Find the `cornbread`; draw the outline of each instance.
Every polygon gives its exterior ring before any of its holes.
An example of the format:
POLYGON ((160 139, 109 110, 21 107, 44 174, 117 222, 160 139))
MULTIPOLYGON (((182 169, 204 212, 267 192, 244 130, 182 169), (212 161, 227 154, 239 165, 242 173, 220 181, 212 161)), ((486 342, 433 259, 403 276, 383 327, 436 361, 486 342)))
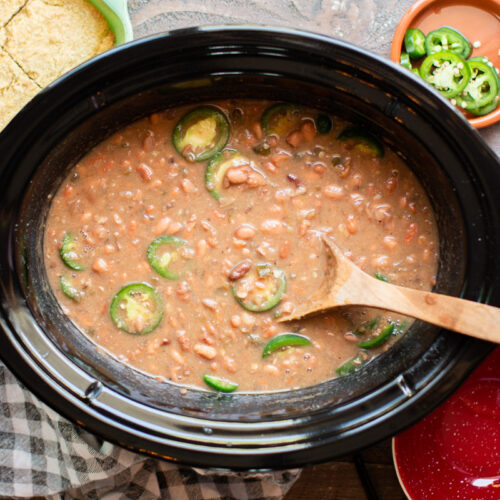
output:
POLYGON ((27 74, 32 79, 42 87, 47 85, 67 71, 83 62, 114 46, 114 36, 102 14, 86 0, 29 0, 4 28, 3 47, 27 74))
POLYGON ((40 89, 19 67, 4 51, 0 49, 0 130, 4 128, 13 117, 40 89))
POLYGON ((22 7, 26 2, 28 0, 0 0, 0 26, 4 26, 22 7))

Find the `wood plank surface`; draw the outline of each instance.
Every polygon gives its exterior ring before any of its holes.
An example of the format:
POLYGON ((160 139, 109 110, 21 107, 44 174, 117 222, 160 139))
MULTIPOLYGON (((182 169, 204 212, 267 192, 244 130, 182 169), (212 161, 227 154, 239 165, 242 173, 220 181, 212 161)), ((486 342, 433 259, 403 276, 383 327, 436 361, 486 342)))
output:
MULTIPOLYGON (((363 487, 352 456, 318 465, 305 467, 300 477, 284 498, 284 500, 375 500, 375 498, 370 498, 366 495, 363 487)), ((405 497, 399 485, 392 461, 391 446, 391 441, 387 440, 359 453, 379 500, 404 500, 405 497)))

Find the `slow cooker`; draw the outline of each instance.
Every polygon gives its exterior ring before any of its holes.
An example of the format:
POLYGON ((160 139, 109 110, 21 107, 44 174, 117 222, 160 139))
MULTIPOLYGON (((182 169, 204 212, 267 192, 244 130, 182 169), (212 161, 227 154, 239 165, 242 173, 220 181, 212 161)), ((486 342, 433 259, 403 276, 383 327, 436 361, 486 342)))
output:
POLYGON ((28 388, 62 415, 109 440, 135 450, 197 466, 239 469, 287 468, 330 459, 355 451, 396 433, 417 421, 445 399, 492 348, 490 344, 418 322, 390 349, 352 375, 298 390, 253 394, 220 394, 194 389, 182 394, 177 384, 161 382, 118 361, 83 336, 64 314, 49 287, 43 261, 43 231, 50 201, 69 169, 92 147, 123 126, 152 112, 180 105, 225 98, 248 97, 290 101, 321 109, 360 124, 378 135, 404 159, 426 189, 436 214, 440 237, 440 261, 435 291, 500 306, 500 172, 498 159, 454 107, 409 71, 352 45, 320 35, 286 29, 240 26, 185 29, 147 38, 113 49, 63 76, 35 97, 0 135, 0 244, 0 357, 28 388))

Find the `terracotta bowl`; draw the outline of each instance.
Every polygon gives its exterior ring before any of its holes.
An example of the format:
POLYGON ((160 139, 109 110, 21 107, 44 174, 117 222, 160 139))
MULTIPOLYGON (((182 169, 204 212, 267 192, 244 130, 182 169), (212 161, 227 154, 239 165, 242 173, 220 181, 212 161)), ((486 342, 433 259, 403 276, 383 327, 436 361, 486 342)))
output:
MULTIPOLYGON (((496 0, 418 0, 403 16, 394 34, 391 50, 391 59, 395 62, 399 63, 405 33, 408 28, 420 28, 425 34, 444 25, 450 26, 458 30, 466 36, 470 42, 481 41, 481 46, 473 49, 472 56, 486 56, 491 60, 496 68, 500 67, 500 2, 496 0)), ((492 125, 500 121, 500 105, 492 112, 483 116, 475 116, 464 111, 464 113, 470 124, 477 129, 492 125)))

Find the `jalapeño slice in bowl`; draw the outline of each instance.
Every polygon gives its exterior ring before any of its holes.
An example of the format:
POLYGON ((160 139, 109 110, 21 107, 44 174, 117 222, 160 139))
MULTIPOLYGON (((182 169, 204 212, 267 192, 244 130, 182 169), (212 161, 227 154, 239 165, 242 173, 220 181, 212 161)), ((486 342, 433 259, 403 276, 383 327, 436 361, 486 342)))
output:
POLYGON ((302 117, 298 106, 286 103, 280 103, 272 106, 267 109, 262 116, 261 125, 263 130, 266 135, 275 135, 283 139, 290 132, 299 126, 302 117))
POLYGON ((73 233, 69 232, 65 234, 65 235, 62 241, 62 245, 60 249, 60 256, 65 265, 69 268, 76 271, 82 271, 86 268, 80 263, 82 251, 81 246, 78 240, 73 233))
POLYGON ((213 106, 201 106, 189 112, 180 119, 173 130, 172 139, 174 146, 178 153, 186 159, 190 161, 200 162, 208 160, 224 148, 228 140, 230 129, 229 122, 225 116, 220 110, 213 106))
POLYGON ((291 347, 306 346, 313 345, 309 338, 303 335, 298 334, 294 333, 282 333, 272 338, 265 346, 262 353, 262 358, 266 358, 276 351, 291 347))
POLYGON ((321 135, 325 135, 329 133, 331 131, 333 124, 331 117, 327 114, 323 113, 321 113, 316 116, 315 121, 316 128, 319 134, 321 135))
POLYGON ((132 283, 124 287, 114 296, 110 306, 110 315, 113 322, 116 326, 127 333, 135 335, 144 335, 151 332, 158 326, 162 319, 163 315, 163 307, 161 299, 153 287, 146 283, 132 283))
POLYGON ((182 265, 182 260, 179 251, 179 247, 185 246, 187 242, 180 238, 173 236, 165 235, 167 236, 161 236, 152 241, 148 247, 147 252, 147 259, 154 271, 164 278, 171 280, 178 280, 180 277, 180 268, 182 265))
POLYGON ((361 336, 366 334, 367 332, 371 332, 378 324, 380 320, 380 316, 375 317, 375 318, 368 320, 355 329, 353 333, 357 336, 361 336))
POLYGON ((223 378, 211 375, 205 374, 203 377, 204 382, 210 387, 220 392, 229 393, 234 391, 238 388, 238 384, 230 381, 223 378))
POLYGON ((470 79, 463 91, 456 99, 458 104, 464 109, 474 109, 482 107, 492 103, 498 93, 498 78, 493 67, 478 58, 470 59, 466 62, 471 74, 470 79))
POLYGON ((404 67, 409 70, 412 70, 413 68, 411 63, 409 54, 405 52, 402 52, 400 56, 400 65, 404 67))
POLYGON ((249 171, 254 171, 261 175, 259 171, 254 166, 250 159, 238 151, 232 150, 225 150, 215 155, 207 165, 205 176, 205 183, 208 190, 212 197, 219 201, 222 196, 222 192, 224 187, 224 182, 226 174, 230 169, 244 167, 249 171))
POLYGON ((406 31, 404 38, 404 43, 406 51, 410 58, 415 59, 422 57, 426 54, 425 40, 426 38, 423 32, 419 29, 411 28, 406 31))
POLYGON ((364 340, 358 343, 358 347, 365 349, 373 349, 382 345, 388 340, 393 333, 395 328, 395 323, 390 323, 383 328, 378 335, 366 340, 364 340))
POLYGON ((356 356, 350 359, 337 367, 336 371, 337 375, 342 376, 348 375, 354 372, 360 368, 370 360, 371 356, 367 351, 360 351, 356 356))
POLYGON ((76 288, 71 280, 61 275, 60 280, 60 285, 61 289, 65 296, 71 299, 76 302, 79 302, 81 299, 81 295, 77 288, 76 288))
POLYGON ((436 30, 429 32, 425 39, 425 47, 427 55, 435 54, 440 52, 447 51, 458 55, 464 59, 467 59, 470 55, 472 50, 472 46, 467 38, 455 29, 445 26, 444 26, 436 30))
POLYGON ((252 312, 264 312, 273 308, 278 305, 286 291, 286 280, 285 273, 281 270, 269 263, 262 263, 256 265, 253 269, 242 278, 238 280, 232 288, 232 293, 236 301, 245 309, 252 312))
POLYGON ((468 108, 467 110, 468 112, 477 116, 483 116, 490 113, 496 109, 499 103, 499 99, 498 94, 491 103, 487 105, 481 107, 475 108, 468 108))
POLYGON ((351 126, 344 129, 337 137, 340 141, 352 143, 354 148, 355 149, 364 153, 368 153, 378 157, 384 157, 384 149, 382 144, 376 137, 360 127, 351 126))
POLYGON ((471 75, 470 70, 464 59, 458 55, 448 51, 445 51, 427 56, 422 63, 420 70, 420 76, 427 82, 434 86, 444 97, 451 98, 456 96, 464 90, 468 83, 471 75))

